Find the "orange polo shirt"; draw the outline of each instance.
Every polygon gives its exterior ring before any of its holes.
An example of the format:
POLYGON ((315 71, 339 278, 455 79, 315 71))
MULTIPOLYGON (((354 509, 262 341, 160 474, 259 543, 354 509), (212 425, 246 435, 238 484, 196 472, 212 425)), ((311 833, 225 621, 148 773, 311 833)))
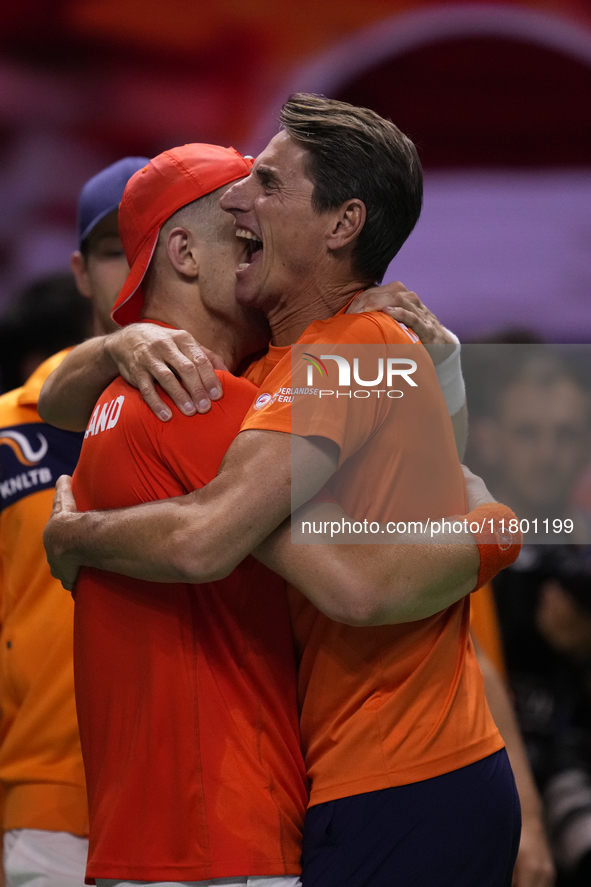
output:
MULTIPOLYGON (((291 594, 292 620, 299 658, 300 737, 311 783, 311 804, 431 778, 475 762, 504 747, 485 700, 483 680, 469 635, 469 597, 427 619, 401 625, 356 628, 330 621, 294 589, 291 594)), ((258 399, 240 429, 262 429, 329 438, 340 447, 339 468, 326 487, 352 518, 377 522, 423 520, 467 512, 464 485, 451 424, 431 360, 414 335, 384 314, 342 315, 313 323, 299 340, 300 349, 280 360, 264 381, 258 399), (393 356, 410 375, 393 377, 395 396, 378 395, 366 381, 378 378, 378 361, 393 356), (337 355, 349 361, 350 386, 342 385, 337 355), (360 358, 355 377, 355 354, 360 358)), ((377 388, 386 390, 385 379, 377 388)))
POLYGON ((31 828, 85 835, 88 830, 86 791, 75 708, 72 660, 73 599, 51 575, 42 542, 42 533, 51 511, 55 481, 62 472, 71 474, 76 464, 83 435, 57 429, 42 422, 37 412, 37 400, 44 380, 68 353, 63 351, 42 364, 22 387, 0 397, 0 586, 2 598, 2 629, 0 640, 0 781, 6 793, 3 829, 31 828))

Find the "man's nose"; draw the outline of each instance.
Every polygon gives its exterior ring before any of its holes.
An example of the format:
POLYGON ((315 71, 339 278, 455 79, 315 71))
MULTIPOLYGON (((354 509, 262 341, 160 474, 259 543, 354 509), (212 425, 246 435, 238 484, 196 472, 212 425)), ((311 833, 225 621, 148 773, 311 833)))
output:
POLYGON ((246 185, 250 178, 247 178, 232 185, 222 196, 220 200, 220 205, 223 210, 233 213, 247 210, 247 199, 248 195, 246 185))

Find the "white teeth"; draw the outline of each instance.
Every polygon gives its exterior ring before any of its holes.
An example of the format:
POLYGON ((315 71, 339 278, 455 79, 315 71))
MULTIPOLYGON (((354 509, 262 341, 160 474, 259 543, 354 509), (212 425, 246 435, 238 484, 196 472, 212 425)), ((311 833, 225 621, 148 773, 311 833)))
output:
POLYGON ((249 230, 237 228, 235 233, 237 237, 242 238, 255 240, 259 242, 262 242, 260 238, 249 230))
POLYGON ((242 263, 238 265, 238 270, 242 270, 247 268, 250 267, 248 263, 242 263))

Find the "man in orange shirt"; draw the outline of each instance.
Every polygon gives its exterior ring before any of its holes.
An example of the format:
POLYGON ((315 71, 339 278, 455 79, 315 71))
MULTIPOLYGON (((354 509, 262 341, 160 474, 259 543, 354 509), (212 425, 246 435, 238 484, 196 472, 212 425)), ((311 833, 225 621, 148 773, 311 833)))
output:
MULTIPOLYGON (((500 740, 484 702, 481 679, 468 638, 468 605, 460 601, 434 617, 433 612, 461 597, 515 556, 515 545, 493 533, 493 545, 478 544, 469 533, 463 546, 388 547, 381 558, 360 548, 350 554, 350 576, 337 591, 312 548, 306 569, 289 552, 289 531, 282 527, 256 554, 281 570, 329 615, 372 629, 339 627, 314 610, 295 612, 296 631, 302 646, 302 720, 306 757, 316 793, 310 813, 324 815, 326 802, 338 812, 338 834, 325 838, 333 812, 316 837, 316 823, 310 826, 304 861, 307 883, 391 884, 395 873, 401 884, 467 885, 508 883, 518 835, 518 805, 500 740), (446 833, 439 835, 429 870, 400 822, 378 849, 369 850, 358 824, 388 823, 410 784, 421 787, 412 832, 420 842, 433 841, 433 820, 448 822, 457 799, 469 789, 452 846, 446 833), (341 710, 344 691, 360 666, 359 691, 341 710), (364 804, 364 814, 346 812, 353 797, 364 804), (497 846, 484 846, 494 824, 497 846), (474 826, 467 838, 461 828, 466 819, 474 826), (390 629, 389 622, 419 621, 390 629), (416 751, 409 732, 418 730, 416 751)), ((294 97, 283 110, 285 128, 256 161, 252 175, 226 192, 221 203, 237 217, 237 234, 262 245, 237 270, 239 303, 264 308, 277 350, 298 339, 306 346, 323 341, 374 343, 381 348, 412 341, 404 329, 391 320, 341 314, 355 293, 379 278, 414 226, 421 203, 420 169, 413 146, 392 126, 370 112, 311 97, 294 97), (359 143, 366 153, 360 165, 359 143)), ((289 360, 280 361, 265 383, 270 396, 261 403, 262 423, 253 415, 231 447, 215 481, 183 499, 109 513, 77 515, 65 491, 46 534, 55 569, 70 587, 80 563, 157 581, 208 581, 225 575, 287 517, 294 506, 306 501, 328 481, 356 517, 382 519, 388 485, 394 493, 414 488, 425 465, 412 451, 412 434, 401 436, 397 467, 389 468, 374 516, 369 502, 340 483, 339 469, 368 443, 372 429, 384 437, 392 424, 390 404, 367 407, 370 425, 340 413, 341 426, 328 427, 319 411, 297 435, 289 434, 273 393, 292 388, 289 360)), ((464 488, 449 423, 426 356, 419 345, 411 345, 422 380, 419 404, 432 406, 443 450, 430 484, 444 484, 439 504, 449 513, 465 510, 464 488)), ((117 306, 137 303, 153 243, 145 241, 117 306)), ((500 512, 484 504, 477 516, 495 522, 500 512)))

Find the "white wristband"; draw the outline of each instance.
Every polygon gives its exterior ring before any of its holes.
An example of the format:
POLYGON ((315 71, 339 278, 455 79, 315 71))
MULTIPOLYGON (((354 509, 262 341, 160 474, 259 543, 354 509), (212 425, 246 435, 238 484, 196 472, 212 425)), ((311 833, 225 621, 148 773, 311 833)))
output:
POLYGON ((446 402, 450 416, 455 415, 461 408, 465 401, 465 387, 461 368, 460 353, 461 347, 458 338, 448 330, 456 343, 455 349, 449 356, 435 366, 438 381, 446 402))
POLYGON ((456 345, 460 345, 460 341, 456 334, 455 334, 447 328, 443 327, 445 331, 452 339, 454 341, 456 345))

